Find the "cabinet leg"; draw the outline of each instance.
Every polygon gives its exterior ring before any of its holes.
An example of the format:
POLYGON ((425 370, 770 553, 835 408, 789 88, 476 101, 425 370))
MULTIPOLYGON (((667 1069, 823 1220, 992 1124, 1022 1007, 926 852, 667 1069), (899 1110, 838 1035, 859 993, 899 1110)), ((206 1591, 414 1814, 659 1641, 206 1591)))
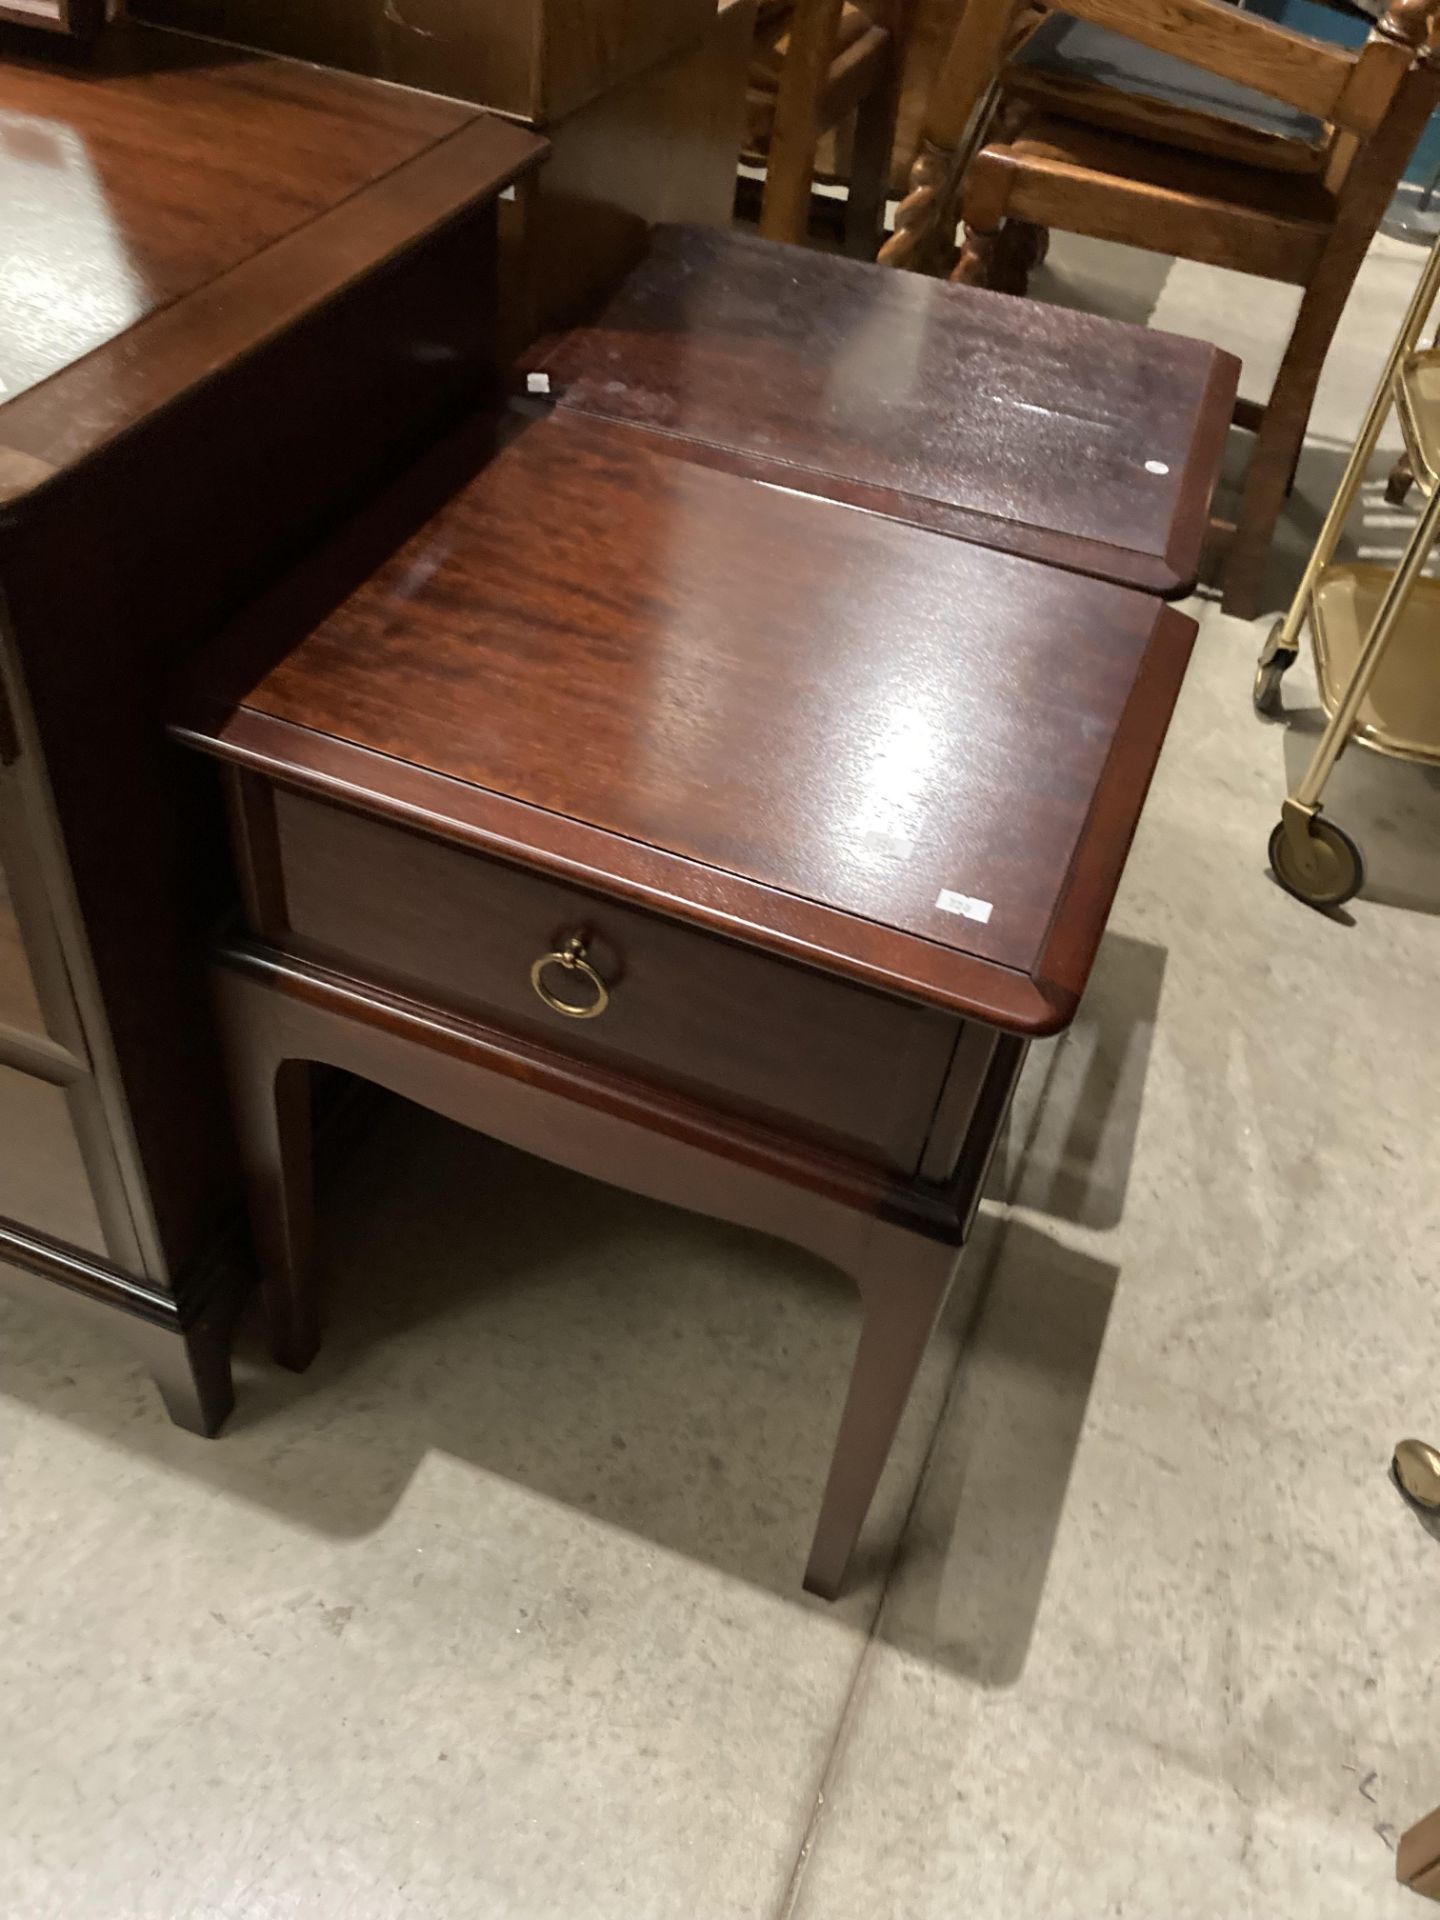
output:
POLYGON ((838 1595, 958 1259, 958 1249, 877 1224, 867 1246, 864 1263, 854 1274, 862 1294, 863 1320, 853 1368, 804 1581, 806 1589, 830 1600, 838 1595))
POLYGON ((234 1398, 230 1352, 230 1332, 228 1318, 222 1326, 203 1321, 182 1334, 156 1328, 149 1331, 142 1349, 170 1419, 183 1429, 209 1438, 217 1433, 233 1408, 234 1398))

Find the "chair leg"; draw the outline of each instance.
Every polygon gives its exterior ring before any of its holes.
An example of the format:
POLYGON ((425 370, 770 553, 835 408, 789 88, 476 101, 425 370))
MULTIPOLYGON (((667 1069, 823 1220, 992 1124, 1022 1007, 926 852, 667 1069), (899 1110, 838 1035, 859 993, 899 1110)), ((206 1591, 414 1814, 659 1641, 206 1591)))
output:
POLYGON ((879 1223, 868 1238, 863 1260, 854 1274, 862 1294, 863 1320, 853 1368, 804 1581, 806 1589, 828 1599, 836 1597, 843 1586, 850 1559, 888 1456, 920 1364, 958 1260, 958 1250, 879 1223))
POLYGON ((300 1372, 312 1362, 319 1345, 318 1302, 309 1258, 313 1207, 309 1061, 283 1055, 262 1002, 250 984, 218 969, 216 982, 234 1122, 245 1176, 247 1201, 273 1355, 281 1365, 300 1372))
POLYGON ((1006 217, 1016 169, 1005 154, 993 148, 984 148, 974 157, 966 177, 961 209, 964 225, 961 251, 950 277, 954 283, 1023 295, 1028 288, 1028 271, 1036 256, 1033 235, 1044 232, 1024 222, 1013 222, 1006 217))
POLYGON ((959 257, 950 277, 952 282, 1024 297, 1028 292, 1030 273, 1043 259, 1048 248, 1048 230, 1027 222, 1006 220, 998 230, 988 232, 967 222, 959 257))
POLYGON ((1397 458, 1387 478, 1385 489, 1385 498, 1388 504, 1397 507, 1403 507, 1415 482, 1415 476, 1408 454, 1401 453, 1397 458))
POLYGON ((820 96, 828 74, 840 20, 842 0, 797 0, 788 37, 788 47, 780 76, 768 155, 759 229, 765 238, 802 245, 807 240, 815 158, 821 131, 818 114, 820 96))
POLYGON ((1301 451, 1320 373, 1343 308, 1348 282, 1337 299, 1332 277, 1307 291, 1262 419, 1222 577, 1222 606, 1225 613, 1248 619, 1259 613, 1265 574, 1275 530, 1301 451))
POLYGON ((844 249, 850 257, 874 261, 884 238, 884 218, 899 101, 900 51, 893 35, 888 47, 884 77, 860 103, 856 113, 844 229, 844 249))

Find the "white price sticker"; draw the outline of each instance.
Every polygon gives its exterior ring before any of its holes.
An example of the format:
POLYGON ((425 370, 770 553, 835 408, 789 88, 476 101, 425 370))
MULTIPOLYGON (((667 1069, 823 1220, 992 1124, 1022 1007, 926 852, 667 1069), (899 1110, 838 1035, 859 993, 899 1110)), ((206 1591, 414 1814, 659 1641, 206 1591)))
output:
POLYGON ((992 903, 960 892, 946 889, 939 893, 935 904, 938 910, 960 916, 983 924, 989 922, 993 909, 992 903))

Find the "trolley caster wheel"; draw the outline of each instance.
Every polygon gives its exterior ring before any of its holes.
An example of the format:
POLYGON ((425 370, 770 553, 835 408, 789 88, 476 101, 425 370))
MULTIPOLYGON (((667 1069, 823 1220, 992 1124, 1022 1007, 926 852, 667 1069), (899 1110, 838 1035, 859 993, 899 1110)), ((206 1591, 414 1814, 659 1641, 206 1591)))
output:
POLYGON ((1387 479, 1385 487, 1385 499, 1388 504, 1395 507, 1403 507, 1414 484, 1414 473, 1407 456, 1402 455, 1396 462, 1387 479))
POLYGON ((1268 850, 1270 865, 1280 885, 1295 898, 1318 908, 1336 908, 1348 902, 1364 885, 1365 873, 1363 858, 1357 843, 1342 829, 1318 813, 1310 821, 1303 849, 1299 850, 1284 820, 1277 824, 1270 837, 1268 850))
POLYGON ((1417 1511, 1429 1516, 1440 1516, 1440 1450, 1417 1439, 1407 1438, 1397 1444, 1392 1461, 1391 1476, 1394 1484, 1417 1511))
POLYGON ((1257 666, 1252 695, 1255 712, 1262 717, 1275 718, 1280 712, 1280 695, 1283 676, 1298 658, 1298 647, 1276 645, 1283 623, 1278 621, 1272 629, 1257 666))

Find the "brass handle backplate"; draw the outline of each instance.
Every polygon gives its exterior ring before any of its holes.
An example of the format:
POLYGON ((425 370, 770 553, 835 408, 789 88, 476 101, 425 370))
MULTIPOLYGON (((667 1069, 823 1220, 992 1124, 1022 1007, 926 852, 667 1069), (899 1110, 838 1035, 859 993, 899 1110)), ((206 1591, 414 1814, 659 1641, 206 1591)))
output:
POLYGON ((533 964, 530 971, 531 984, 536 994, 552 1011, 571 1019, 592 1019, 603 1013, 609 1004, 610 994, 606 984, 586 956, 583 936, 570 936, 560 949, 543 954, 533 964), (545 973, 550 967, 560 967, 570 974, 580 976, 595 992, 590 1004, 582 1006, 573 1005, 558 997, 546 984, 545 973))

